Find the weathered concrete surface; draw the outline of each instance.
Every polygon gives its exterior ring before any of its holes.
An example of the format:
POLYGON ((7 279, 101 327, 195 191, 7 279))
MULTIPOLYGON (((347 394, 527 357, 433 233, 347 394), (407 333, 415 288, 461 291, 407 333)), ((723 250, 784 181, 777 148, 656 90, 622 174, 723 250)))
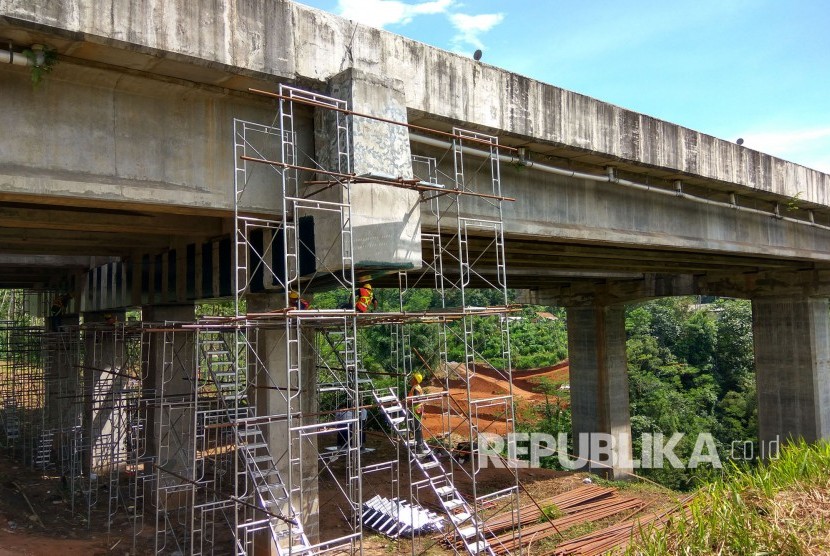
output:
MULTIPOLYGON (((126 205, 149 204, 171 211, 202 209, 231 209, 233 205, 233 118, 268 120, 273 119, 273 106, 265 100, 242 98, 117 72, 80 66, 59 64, 44 87, 33 92, 27 73, 0 68, 3 78, 2 98, 11 104, 2 116, 3 128, 16 130, 13 136, 1 141, 3 157, 0 161, 0 189, 7 200, 14 195, 73 197, 99 204, 106 200, 119 209, 126 205)), ((118 230, 120 214, 110 218, 111 231, 118 230)), ((178 229, 186 233, 187 226, 180 222, 178 229)), ((128 223, 133 215, 127 214, 123 217, 128 223)))
MULTIPOLYGON (((193 418, 194 409, 180 402, 192 399, 193 381, 196 374, 196 345, 194 332, 181 330, 172 334, 172 346, 165 346, 165 334, 160 332, 149 334, 149 366, 144 388, 149 396, 163 396, 162 403, 153 406, 147 417, 147 454, 158 457, 159 466, 178 474, 195 479, 191 452, 194 441, 193 418)), ((168 322, 186 323, 195 321, 195 306, 191 303, 174 305, 155 305, 143 307, 142 318, 144 323, 156 323, 159 327, 168 322)), ((180 482, 172 476, 165 475, 165 481, 180 482)))
MULTIPOLYGON (((688 129, 589 98, 376 29, 369 28, 299 4, 282 1, 263 3, 256 0, 179 2, 171 0, 147 0, 139 2, 63 0, 42 6, 19 0, 1 0, 0 11, 12 22, 40 30, 51 28, 65 37, 111 48, 106 62, 163 74, 174 71, 193 80, 233 86, 233 75, 273 76, 295 80, 326 81, 349 66, 403 81, 408 110, 432 118, 447 119, 556 147, 562 145, 616 160, 629 160, 639 164, 788 197, 799 195, 804 202, 829 205, 830 176, 688 129)), ((72 55, 100 57, 98 52, 84 52, 82 43, 72 55)))
MULTIPOLYGON (((533 168, 518 168, 502 163, 501 170, 502 193, 517 200, 503 204, 505 232, 515 238, 539 237, 551 241, 613 245, 630 248, 665 246, 675 250, 718 252, 725 254, 762 254, 768 257, 795 258, 830 261, 830 231, 778 219, 768 216, 734 210, 730 208, 694 202, 679 196, 661 195, 608 183, 544 173, 533 168)), ((415 153, 443 159, 438 172, 451 177, 454 171, 451 157, 438 150, 416 145, 415 153)), ((465 216, 491 217, 486 203, 473 203, 464 198, 465 216)), ((424 210, 424 225, 433 224, 428 212, 424 210)), ((478 181, 490 182, 488 175, 478 175, 478 181)), ((484 159, 473 159, 480 166, 484 159)))
POLYGON ((827 298, 788 297, 781 297, 753 299, 753 331, 758 401, 758 418, 759 438, 766 448, 770 442, 801 438, 810 441, 830 439, 830 322, 827 317, 830 307, 827 298))
MULTIPOLYGON (((604 474, 614 479, 624 479, 630 477, 632 470, 632 453, 628 382, 625 343, 624 308, 603 306, 567 307, 568 337, 568 350, 570 362, 570 373, 572 424, 575 450, 579 450, 580 435, 584 435, 590 448, 590 461, 587 466, 593 471, 604 474), (601 456, 597 448, 603 446, 596 433, 611 437, 610 459, 601 456)), ((586 457, 577 451, 576 455, 586 457)))
MULTIPOLYGON (((694 174, 685 156, 664 145, 651 154, 655 142, 685 131, 666 124, 654 135, 636 130, 643 117, 380 31, 365 28, 299 5, 277 2, 262 8, 247 0, 236 6, 190 3, 186 9, 169 0, 123 5, 98 1, 92 10, 70 0, 53 3, 36 12, 20 1, 0 0, 0 37, 51 40, 66 56, 40 88, 33 91, 25 68, 0 65, 0 100, 11 109, 0 114, 0 124, 17 132, 0 140, 0 199, 20 204, 0 213, 0 237, 7 252, 117 255, 138 260, 196 246, 229 233, 233 183, 232 118, 273 123, 275 103, 242 91, 236 75, 274 89, 263 80, 269 75, 344 96, 359 110, 399 120, 456 120, 464 127, 484 127, 508 139, 521 137, 543 152, 557 145, 599 153, 597 165, 626 157, 630 167, 662 166, 664 175, 694 174), (54 203, 57 198, 77 209, 34 209, 24 203, 54 203), (635 139, 641 151, 622 144, 635 139), (256 34, 269 39, 257 44, 256 34)), ((504 206, 509 241, 548 241, 548 245, 510 245, 507 253, 512 285, 537 285, 544 270, 698 272, 734 265, 720 258, 717 266, 688 256, 755 257, 753 271, 774 266, 784 259, 809 265, 830 261, 830 231, 589 180, 544 174, 532 168, 517 169, 502 164, 503 192, 518 199, 504 206), (622 251, 598 255, 597 245, 622 251)), ((420 213, 414 208, 415 193, 371 185, 357 185, 352 199, 356 266, 382 268, 418 266, 420 213)), ((409 177, 409 140, 402 128, 354 118, 355 169, 409 177)), ((785 171, 770 171, 764 186, 748 169, 743 175, 719 161, 724 148, 730 158, 746 149, 725 144, 709 149, 697 148, 696 182, 738 190, 747 204, 788 180, 786 195, 807 191, 785 171)), ((251 179, 241 206, 262 214, 277 214, 278 175, 267 165, 249 164, 251 179)), ((302 153, 314 152, 315 119, 310 109, 295 119, 302 153)), ((331 233, 318 235, 318 253, 331 248, 331 233)), ((442 156, 438 149, 415 145, 414 153, 442 156)), ((30 282, 43 280, 43 274, 31 273, 30 282)), ((174 301, 184 301, 179 283, 174 301)), ((124 300, 125 283, 115 292, 124 300)), ((312 165, 306 153, 300 164, 312 165)))
MULTIPOLYGON (((422 213, 419 193, 387 185, 372 183, 357 183, 350 188, 351 219, 354 265, 363 268, 418 268, 421 263, 420 217, 422 213)), ((360 117, 352 117, 348 123, 348 133, 344 138, 351 146, 351 172, 357 175, 369 175, 411 179, 413 175, 408 131, 405 127, 360 117)), ((332 97, 347 101, 350 109, 395 121, 408 122, 402 82, 356 70, 347 70, 333 77, 327 86, 332 97)), ((332 168, 337 157, 337 146, 338 135, 332 120, 333 114, 323 114, 319 111, 316 139, 318 156, 332 168)), ((342 252, 336 247, 342 222, 330 222, 331 233, 323 233, 317 240, 319 254, 330 248, 330 257, 339 257, 342 252)), ((334 188, 330 193, 331 201, 342 202, 348 201, 343 188, 334 188)))
MULTIPOLYGON (((81 371, 79 367, 79 352, 71 347, 80 344, 79 314, 65 314, 57 318, 45 318, 47 333, 44 337, 44 350, 51 353, 51 357, 45 359, 44 364, 45 409, 46 415, 45 429, 52 429, 66 431, 81 424, 83 409, 82 404, 66 403, 66 399, 73 399, 80 394, 79 390, 81 371)), ((65 442, 62 437, 60 443, 65 442)))
MULTIPOLYGON (((127 419, 125 391, 126 383, 124 368, 127 358, 123 325, 106 323, 105 313, 83 313, 84 323, 93 325, 85 330, 84 341, 83 383, 84 387, 84 426, 85 446, 84 469, 98 473, 110 471, 103 466, 126 464, 126 453, 125 442, 127 426, 127 419)), ((120 323, 124 322, 124 313, 113 313, 120 323)))
MULTIPOLYGON (((312 543, 319 537, 318 465, 317 436, 308 436, 289 431, 289 426, 311 425, 317 422, 316 414, 318 410, 316 360, 311 348, 314 344, 314 331, 302 331, 299 340, 300 358, 297 362, 302 368, 298 385, 296 376, 289 382, 287 369, 288 358, 298 356, 288 353, 285 325, 271 326, 249 331, 256 336, 250 340, 256 342, 256 365, 251 365, 257 374, 249 378, 255 386, 250 392, 258 416, 285 416, 288 410, 286 392, 292 389, 296 396, 291 408, 295 415, 300 414, 299 420, 276 419, 260 425, 284 485, 289 488, 289 474, 295 482, 291 487, 295 491, 291 497, 293 509, 302 520, 304 530, 312 543), (289 463, 288 445, 291 441, 292 458, 301 458, 299 465, 289 463), (306 413, 311 417, 301 417, 306 413)), ((258 313, 272 311, 282 306, 285 298, 280 295, 257 294, 247 296, 249 313, 258 313)), ((257 537, 256 554, 277 554, 269 534, 257 537)), ((282 508, 283 515, 292 515, 287 508, 282 508)))

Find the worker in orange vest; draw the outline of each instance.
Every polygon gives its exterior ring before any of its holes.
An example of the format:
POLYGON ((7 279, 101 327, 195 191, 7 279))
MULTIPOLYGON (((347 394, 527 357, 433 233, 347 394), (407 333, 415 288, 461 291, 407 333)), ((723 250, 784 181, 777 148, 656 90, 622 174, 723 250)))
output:
POLYGON ((376 310, 378 306, 378 302, 373 293, 373 288, 371 284, 365 281, 356 292, 356 297, 355 308, 358 312, 363 313, 367 312, 371 309, 376 310))
POLYGON ((310 308, 310 303, 305 299, 300 296, 298 292, 293 290, 289 292, 289 308, 293 309, 306 310, 310 308))

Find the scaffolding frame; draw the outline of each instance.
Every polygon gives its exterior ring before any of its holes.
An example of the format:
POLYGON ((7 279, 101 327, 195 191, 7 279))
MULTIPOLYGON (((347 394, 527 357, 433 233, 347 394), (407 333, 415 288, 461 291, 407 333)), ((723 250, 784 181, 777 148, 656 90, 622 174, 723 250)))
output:
MULTIPOLYGON (((358 116, 341 100, 281 84, 275 120, 269 124, 234 119, 233 316, 185 323, 83 324, 40 333, 33 364, 14 372, 41 388, 25 394, 0 376, 4 436, 7 446, 19 441, 10 431, 17 404, 52 393, 64 401, 56 417, 40 412, 40 426, 21 427, 19 436, 30 443, 28 459, 38 466, 57 465, 72 495, 72 509, 90 522, 101 513, 109 526, 122 509, 132 522, 134 550, 148 531, 156 554, 252 554, 255 544, 272 544, 278 554, 363 553, 364 505, 371 477, 389 477, 398 513, 436 506, 445 520, 440 542, 455 553, 496 554, 484 522, 495 508, 518 515, 518 475, 509 487, 490 493, 477 484, 481 470, 477 454, 480 416, 503 415, 503 431, 514 429, 503 206, 497 137, 454 127, 445 160, 413 155, 414 179, 355 176, 352 171, 351 121, 358 116), (399 273, 398 312, 359 314, 350 306, 327 310, 306 308, 291 299, 294 291, 301 298, 325 287, 356 292, 351 187, 366 182, 418 191, 431 220, 422 235, 423 269, 399 273), (429 366, 411 344, 411 326, 429 325, 437 339, 439 365, 449 370, 451 350, 464 354, 456 377, 447 371, 439 386, 420 396, 409 396, 408 385, 414 372, 429 366), (359 328, 388 327, 394 387, 380 387, 362 364, 359 328), (321 538, 307 530, 307 520, 316 510, 318 477, 330 476, 345 529, 321 538), (302 146, 301 110, 311 105, 328 133, 325 157, 310 157, 302 146), (368 464, 361 455, 368 410, 395 456, 368 464), (438 427, 422 427, 431 449, 420 455, 409 434, 416 425, 412 405, 428 404, 442 415, 438 427), (511 385, 504 396, 476 397, 472 383, 483 365, 511 385), (405 312, 410 292, 424 287, 438 292, 440 308, 415 314, 405 312), (478 344, 482 331, 492 328, 498 337, 500 362, 487 363, 478 344), (256 313, 243 300, 262 292, 283 302, 256 313), (309 219, 328 227, 328 244, 306 231, 309 219), (463 156, 470 143, 490 154, 478 165, 463 156), (487 307, 473 304, 481 289, 489 290, 487 307), (462 494, 455 482, 461 477, 468 486, 462 494), (49 368, 76 371, 49 375, 49 368), (338 437, 332 451, 323 445, 338 437)), ((413 556, 437 541, 414 535, 410 535, 413 556)))

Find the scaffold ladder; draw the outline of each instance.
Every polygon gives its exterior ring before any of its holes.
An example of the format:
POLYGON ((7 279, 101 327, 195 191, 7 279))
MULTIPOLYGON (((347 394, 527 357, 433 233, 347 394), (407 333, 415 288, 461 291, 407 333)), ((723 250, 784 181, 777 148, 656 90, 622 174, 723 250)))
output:
POLYGON ((390 388, 373 391, 375 402, 384 414, 393 432, 407 448, 410 459, 425 477, 423 483, 435 494, 457 537, 461 539, 467 552, 472 555, 485 554, 489 556, 495 556, 495 553, 485 537, 482 525, 476 516, 475 510, 463 497, 453 484, 452 477, 445 470, 432 450, 419 454, 414 440, 409 439, 409 423, 414 417, 409 415, 394 390, 390 388))
MULTIPOLYGON (((268 512, 268 517, 241 524, 240 528, 256 528, 266 523, 280 556, 308 553, 312 548, 300 522, 293 519, 299 514, 292 508, 291 495, 282 478, 269 448, 265 434, 254 418, 248 418, 249 412, 245 384, 239 381, 240 370, 236 358, 220 331, 201 331, 199 335, 204 367, 215 387, 220 404, 225 410, 234 433, 239 456, 243 463, 240 474, 244 474, 257 505, 268 512)), ((246 553, 244 543, 236 542, 242 556, 246 553)))

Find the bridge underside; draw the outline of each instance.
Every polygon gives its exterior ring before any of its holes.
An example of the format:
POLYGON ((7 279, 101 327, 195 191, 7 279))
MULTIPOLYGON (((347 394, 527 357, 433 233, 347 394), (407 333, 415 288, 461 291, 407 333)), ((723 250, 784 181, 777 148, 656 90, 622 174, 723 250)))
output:
MULTIPOLYGON (((750 161, 763 159, 743 149, 734 158, 731 146, 710 161, 716 139, 697 134, 695 141, 678 141, 677 153, 699 149, 701 171, 682 170, 670 162, 680 155, 652 147, 671 134, 666 124, 628 113, 604 128, 599 122, 608 120, 590 99, 571 105, 563 116, 579 121, 593 121, 585 135, 637 136, 641 150, 628 156, 592 149, 589 140, 567 144, 549 139, 554 133, 546 128, 524 133, 410 107, 410 83, 354 68, 329 75, 301 76, 298 69, 275 68, 274 74, 0 16, 0 38, 20 45, 43 43, 56 47, 61 61, 39 89, 32 90, 28 69, 0 63, 0 127, 16 131, 0 137, 0 286, 74 295, 67 319, 102 324, 108 313, 135 307, 156 320, 193 320, 193 302, 233 297, 237 222, 233 215, 239 164, 234 120, 265 122, 272 136, 289 136, 300 152, 295 162, 308 168, 314 159, 332 158, 332 123, 316 107, 292 115, 295 134, 276 133, 277 104, 249 87, 273 91, 279 82, 348 100, 351 109, 450 133, 456 127, 497 136, 508 160, 501 161, 499 194, 514 200, 498 206, 504 233, 504 260, 493 244, 501 238, 474 230, 461 238, 458 226, 439 221, 423 197, 403 188, 378 191, 376 184, 356 184, 351 190, 361 273, 370 273, 376 287, 398 287, 398 270, 409 270, 409 286, 434 287, 435 234, 440 233, 445 279, 461 281, 462 259, 469 261, 470 287, 498 287, 498 268, 505 268, 508 289, 521 290, 519 300, 567 307, 574 433, 613 435, 620 462, 630 458, 627 365, 625 357, 624 305, 659 296, 706 294, 752 299, 761 439, 764 443, 796 435, 811 440, 830 438, 830 212, 812 188, 803 202, 791 189, 747 185, 760 181, 750 161), (714 179, 710 169, 729 166, 714 179)), ((427 178, 413 171, 412 156, 430 158, 439 176, 458 176, 453 154, 445 137, 424 138, 424 130, 389 129, 373 121, 350 128, 355 173, 427 178), (378 151, 387 158, 376 166, 378 151)), ((277 215, 276 179, 267 164, 247 208, 257 215, 277 215)), ((484 220, 493 206, 480 198, 467 203, 454 223, 468 217, 484 220)), ((290 359, 273 327, 269 332, 275 369, 290 359)), ((443 96, 446 101, 474 104, 472 93, 500 99, 498 90, 443 96)), ((308 286, 312 292, 333 288, 331 274, 321 273, 308 286)), ((631 469, 612 462, 595 468, 622 479, 631 469)), ((279 293, 272 282, 261 278, 248 293, 279 293)), ((252 305, 273 308, 276 296, 251 296, 252 305)), ((480 167, 480 152, 466 159, 472 170, 480 167)), ((326 224, 316 221, 312 234, 319 241, 326 224)), ((538 105, 539 121, 556 120, 538 105)), ((314 389, 317 369, 303 377, 314 389)), ((269 264, 286 255, 271 252, 269 264)), ((278 55, 284 45, 268 45, 278 55)))

